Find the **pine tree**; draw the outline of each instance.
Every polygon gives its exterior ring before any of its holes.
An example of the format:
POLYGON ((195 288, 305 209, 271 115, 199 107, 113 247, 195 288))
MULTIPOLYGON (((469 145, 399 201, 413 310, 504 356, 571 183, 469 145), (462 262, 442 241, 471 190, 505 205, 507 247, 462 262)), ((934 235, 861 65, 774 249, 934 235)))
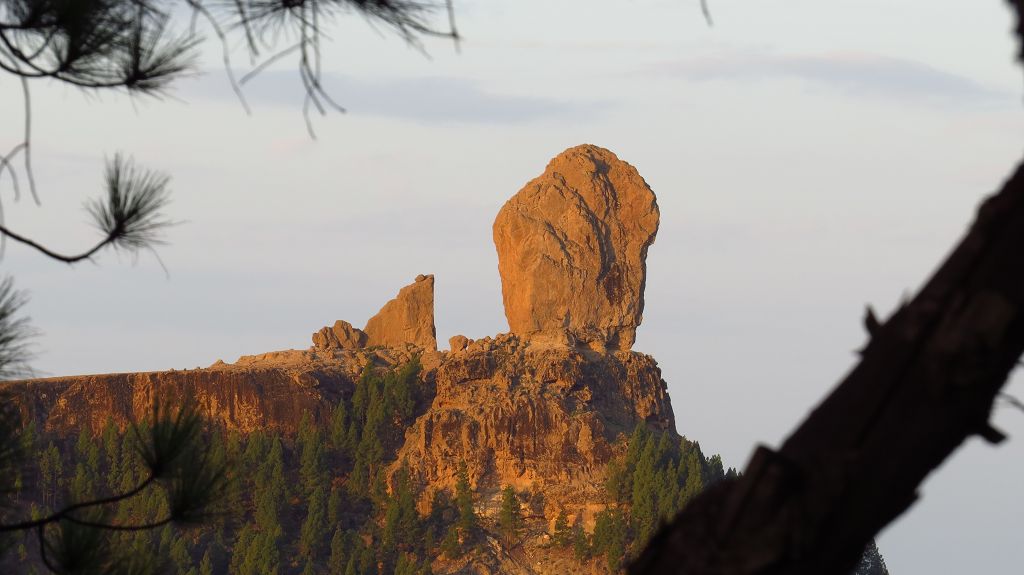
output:
POLYGON ((429 514, 427 518, 428 534, 434 541, 442 539, 447 527, 454 522, 457 516, 457 511, 454 506, 448 491, 441 489, 437 489, 433 494, 431 501, 429 514))
POLYGON ((249 435, 246 439, 246 445, 242 457, 243 474, 250 477, 254 476, 260 468, 264 461, 268 447, 268 441, 265 434, 262 430, 257 430, 249 435))
POLYGON ((172 547, 176 540, 174 532, 169 524, 160 529, 160 535, 157 556, 161 558, 165 558, 170 557, 172 547))
POLYGON ((41 489, 43 496, 43 505, 48 508, 55 506, 63 474, 63 465, 61 456, 55 444, 51 441, 41 455, 39 463, 39 467, 41 479, 41 489))
POLYGON ((275 435, 271 441, 271 447, 256 477, 256 490, 254 490, 254 502, 256 523, 262 531, 280 530, 279 517, 287 496, 284 475, 283 448, 279 436, 275 435))
POLYGON ((468 539, 474 535, 476 531, 478 523, 476 514, 473 505, 473 496, 469 481, 467 465, 464 460, 460 462, 457 473, 456 492, 456 506, 458 510, 458 526, 462 534, 463 538, 468 539))
POLYGON ((590 546, 586 532, 585 532, 581 523, 577 522, 573 527, 573 544, 574 556, 578 562, 590 558, 590 546))
POLYGON ((703 459, 700 452, 699 446, 695 446, 693 450, 687 455, 687 478, 682 497, 685 498, 681 502, 680 509, 688 502, 702 492, 705 485, 703 467, 702 465, 703 459))
POLYGON ((440 551, 444 557, 451 559, 455 559, 462 556, 462 549, 459 541, 458 530, 456 526, 450 526, 447 531, 441 544, 440 551))
POLYGON ((625 520, 620 510, 610 508, 601 512, 596 516, 591 549, 592 554, 597 556, 604 555, 608 566, 613 572, 618 570, 624 557, 627 533, 625 520))
POLYGON ((71 496, 74 501, 83 501, 91 499, 93 495, 92 480, 88 472, 85 464, 80 462, 76 465, 75 474, 71 481, 70 492, 71 496))
POLYGON ((518 539, 518 533, 522 526, 522 519, 519 501, 514 489, 510 486, 506 486, 502 493, 502 500, 499 515, 499 526, 504 537, 506 545, 512 546, 518 539))
POLYGON ((214 571, 213 564, 211 549, 208 547, 202 558, 199 568, 199 575, 213 575, 214 571))
POLYGON ((305 521, 301 527, 299 547, 300 551, 300 556, 309 559, 315 559, 323 542, 323 534, 326 528, 326 505, 324 487, 320 486, 315 489, 310 497, 305 521))
POLYGON ((889 575, 888 570, 874 540, 872 540, 866 547, 859 563, 851 575, 889 575))
POLYGON ((244 570, 249 548, 252 544, 253 540, 256 535, 256 530, 251 523, 247 523, 236 535, 231 551, 231 557, 229 563, 228 572, 232 575, 242 575, 248 571, 244 570))
POLYGON ((300 473, 303 489, 303 494, 308 495, 326 480, 326 468, 324 462, 324 443, 323 435, 315 425, 308 411, 303 414, 296 440, 296 447, 300 454, 300 473))
POLYGON ((725 477, 725 472, 723 463, 720 454, 715 454, 707 459, 707 465, 708 485, 716 483, 725 477))
POLYGON ((359 571, 360 575, 378 575, 377 562, 373 550, 364 546, 360 546, 359 567, 359 571))
POLYGON ((330 555, 328 561, 328 571, 333 575, 338 575, 343 574, 348 563, 348 558, 346 555, 345 536, 343 531, 339 528, 335 528, 331 539, 330 548, 330 555))
POLYGON ((349 418, 348 409, 343 398, 335 406, 331 414, 330 427, 330 433, 329 437, 333 448, 339 452, 343 457, 347 456, 350 450, 346 440, 349 423, 349 418))
POLYGON ((119 485, 120 481, 121 444, 119 440, 119 433, 117 428, 112 419, 108 418, 105 423, 101 434, 104 456, 104 462, 106 466, 106 483, 109 491, 115 491, 119 485))
POLYGON ((400 546, 404 543, 406 548, 419 547, 421 543, 421 531, 419 517, 415 507, 415 497, 409 484, 408 468, 404 464, 394 476, 394 488, 386 506, 384 527, 382 535, 382 552, 389 557, 400 546))
POLYGON ((86 427, 82 427, 76 442, 75 452, 77 462, 85 465, 85 472, 92 477, 98 477, 100 469, 100 455, 98 446, 94 442, 92 435, 86 427))
POLYGON ((181 537, 177 537, 170 548, 170 559, 179 575, 185 574, 192 566, 192 560, 189 551, 187 542, 181 537))
POLYGON ((300 454, 300 477, 305 494, 312 493, 316 488, 326 482, 327 471, 324 461, 324 448, 322 436, 318 431, 313 431, 307 440, 303 442, 300 454))
POLYGON ((566 548, 572 544, 573 535, 572 530, 568 522, 568 518, 564 510, 560 510, 555 522, 553 538, 555 545, 562 548, 566 548))
POLYGON ((606 470, 606 476, 605 487, 606 491, 614 502, 619 503, 625 503, 627 496, 626 490, 627 474, 622 462, 618 459, 614 459, 608 463, 606 470))
POLYGON ((340 521, 345 503, 343 493, 341 489, 332 486, 327 505, 327 520, 329 526, 336 526, 340 521))

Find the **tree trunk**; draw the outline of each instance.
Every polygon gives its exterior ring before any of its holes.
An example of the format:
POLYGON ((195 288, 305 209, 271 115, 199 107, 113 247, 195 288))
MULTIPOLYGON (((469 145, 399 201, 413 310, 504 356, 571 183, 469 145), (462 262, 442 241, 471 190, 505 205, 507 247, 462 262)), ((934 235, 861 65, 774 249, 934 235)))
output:
MULTIPOLYGON (((1024 350, 1024 170, 1021 166, 998 193, 984 202, 970 231, 916 297, 880 326, 869 313, 866 323, 872 336, 859 364, 776 451, 760 446, 740 479, 717 484, 695 500, 653 539, 629 570, 631 574, 750 575, 848 575, 874 535, 914 503, 920 483, 972 434, 997 444, 1005 437, 987 423, 993 402, 1024 350)), ((1010 2, 1018 14, 1017 36, 1021 36, 1021 0, 1010 2)))

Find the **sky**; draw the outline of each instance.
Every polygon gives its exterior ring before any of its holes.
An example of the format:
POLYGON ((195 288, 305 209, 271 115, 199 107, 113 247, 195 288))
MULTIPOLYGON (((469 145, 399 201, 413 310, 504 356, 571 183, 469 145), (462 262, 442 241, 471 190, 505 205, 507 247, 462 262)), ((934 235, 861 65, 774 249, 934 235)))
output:
MULTIPOLYGON (((1022 155, 1022 71, 1014 65, 1010 14, 1001 2, 841 0, 708 0, 715 25, 708 27, 695 0, 457 0, 461 45, 431 39, 419 51, 357 17, 339 18, 324 49, 324 87, 349 111, 314 119, 315 141, 307 135, 295 62, 284 59, 245 87, 253 115, 246 114, 227 83, 216 44, 207 44, 202 73, 179 83, 171 97, 160 100, 81 92, 55 83, 32 85, 34 164, 43 205, 15 199, 8 179, 0 180, 0 195, 7 225, 58 250, 79 251, 97 238, 81 206, 101 191, 103 159, 121 150, 173 177, 172 227, 158 253, 168 273, 152 255, 107 254, 71 268, 9 243, 0 267, 32 295, 28 310, 38 330, 36 370, 53 375, 190 368, 270 350, 308 347, 312 332, 341 318, 359 326, 419 273, 435 273, 438 340, 462 333, 472 339, 507 331, 490 226, 501 205, 563 149, 585 142, 604 146, 635 166, 658 196, 662 226, 649 254, 645 314, 634 349, 655 356, 664 372, 680 432, 741 468, 757 443, 776 445, 852 366, 865 339, 861 319, 867 304, 883 315, 919 288, 965 230, 980 199, 997 189, 1022 155)), ((996 449, 973 439, 924 484, 920 502, 882 533, 878 543, 893 575, 928 573, 1018 574, 1023 560, 1024 413, 1000 405, 993 419, 1012 439, 996 449)), ((17 143, 23 118, 19 84, 0 76, 0 149, 17 143)), ((1024 397, 1019 373, 1007 391, 1024 397)), ((250 63, 236 50, 234 63, 244 72, 250 63)))

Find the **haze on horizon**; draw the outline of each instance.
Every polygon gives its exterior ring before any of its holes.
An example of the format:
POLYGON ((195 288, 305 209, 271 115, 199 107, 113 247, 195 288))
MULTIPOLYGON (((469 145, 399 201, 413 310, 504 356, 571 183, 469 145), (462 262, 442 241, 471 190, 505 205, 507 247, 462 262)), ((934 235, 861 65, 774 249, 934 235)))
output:
MULTIPOLYGON (((913 2, 711 1, 715 27, 705 25, 696 2, 554 0, 521 2, 472 0, 457 4, 462 52, 443 41, 428 44, 429 60, 389 35, 379 36, 358 19, 341 19, 326 53, 328 89, 350 112, 313 120, 320 140, 311 142, 301 116, 301 86, 286 61, 254 81, 247 92, 255 114, 247 118, 224 79, 212 44, 205 74, 181 84, 173 99, 157 101, 88 96, 59 85, 35 91, 34 160, 44 206, 11 202, 8 183, 0 183, 7 223, 61 249, 85 245, 94 237, 79 206, 100 191, 102 158, 121 150, 173 176, 172 218, 182 221, 159 251, 170 277, 146 254, 136 263, 110 254, 71 270, 9 243, 3 263, 33 298, 28 311, 41 332, 36 368, 53 375, 195 367, 262 351, 308 347, 311 332, 340 318, 359 325, 419 273, 435 273, 438 340, 460 333, 474 338, 506 331, 490 227, 501 204, 565 148, 586 142, 606 147, 636 167, 658 196, 663 225, 649 255, 645 318, 634 349, 657 357, 669 386, 679 430, 731 465, 743 466, 755 442, 778 442, 841 377, 865 338, 860 321, 866 302, 885 314, 904 294, 917 288, 964 230, 981 198, 995 189, 1018 162, 1021 149, 1021 70, 1014 66, 1009 13, 1001 3, 913 2)), ((1024 472, 1018 436, 1024 435, 1024 414, 1003 408, 994 420, 1012 439, 997 450, 973 441, 925 485, 921 501, 878 541, 892 573, 943 572, 1016 573, 1024 562, 1018 485, 1024 472)), ((2 83, 0 122, 0 134, 20 134, 20 93, 16 83, 2 83)), ((1006 391, 1024 395, 1019 375, 1006 391)))

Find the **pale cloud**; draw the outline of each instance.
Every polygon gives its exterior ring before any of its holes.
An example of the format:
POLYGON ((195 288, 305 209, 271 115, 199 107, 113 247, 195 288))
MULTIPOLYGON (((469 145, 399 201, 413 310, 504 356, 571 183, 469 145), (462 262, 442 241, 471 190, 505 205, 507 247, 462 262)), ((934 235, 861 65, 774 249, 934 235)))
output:
POLYGON ((982 105, 1017 103, 1017 97, 1013 93, 985 85, 969 77, 936 68, 928 64, 907 59, 863 53, 836 53, 813 55, 758 53, 733 53, 724 55, 685 60, 662 64, 656 68, 658 73, 669 73, 694 81, 759 81, 781 79, 794 79, 831 88, 848 95, 910 100, 935 104, 982 105))
MULTIPOLYGON (((474 79, 442 76, 361 78, 325 72, 322 82, 326 92, 352 115, 404 120, 422 124, 516 124, 550 120, 573 121, 587 121, 595 119, 611 106, 607 101, 573 102, 541 95, 502 94, 487 89, 474 79)), ((299 73, 293 70, 271 70, 258 75, 244 87, 245 98, 256 107, 267 105, 295 108, 303 105, 304 93, 299 73)), ((176 95, 185 100, 235 99, 222 71, 211 71, 182 85, 176 95)))

